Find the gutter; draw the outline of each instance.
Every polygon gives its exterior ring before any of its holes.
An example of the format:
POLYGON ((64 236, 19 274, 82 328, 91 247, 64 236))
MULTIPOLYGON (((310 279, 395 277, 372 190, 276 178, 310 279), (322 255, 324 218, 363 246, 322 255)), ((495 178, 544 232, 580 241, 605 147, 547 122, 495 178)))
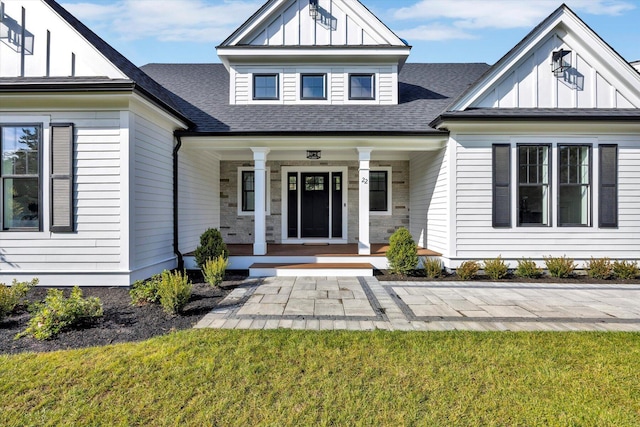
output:
POLYGON ((180 150, 182 143, 181 137, 176 130, 174 133, 177 143, 173 150, 173 240, 174 252, 177 258, 178 263, 177 267, 179 271, 184 270, 184 260, 183 255, 179 250, 179 238, 178 191, 178 151, 180 150))

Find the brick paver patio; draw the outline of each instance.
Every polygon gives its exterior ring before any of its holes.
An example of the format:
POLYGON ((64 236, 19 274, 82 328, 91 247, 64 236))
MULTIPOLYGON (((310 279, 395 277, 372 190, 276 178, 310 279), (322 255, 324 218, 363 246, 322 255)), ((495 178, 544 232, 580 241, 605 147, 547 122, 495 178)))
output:
POLYGON ((195 327, 204 328, 270 329, 277 328, 328 330, 340 329, 353 330, 371 330, 375 329, 398 330, 541 330, 564 331, 584 330, 605 331, 640 331, 640 286, 609 284, 598 285, 586 284, 493 283, 489 282, 379 282, 375 277, 328 277, 324 278, 298 277, 272 277, 268 278, 250 278, 228 295, 218 307, 204 317, 195 327))

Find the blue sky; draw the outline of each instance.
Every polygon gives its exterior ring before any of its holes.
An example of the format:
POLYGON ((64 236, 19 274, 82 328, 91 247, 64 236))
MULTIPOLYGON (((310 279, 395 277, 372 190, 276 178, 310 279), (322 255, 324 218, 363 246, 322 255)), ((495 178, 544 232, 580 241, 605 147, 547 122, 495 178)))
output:
MULTIPOLYGON (((60 0, 62 5, 138 66, 153 62, 186 63, 219 62, 215 54, 215 47, 229 35, 264 3, 259 0, 60 0)), ((364 4, 397 34, 408 41, 413 47, 409 62, 485 62, 492 64, 523 38, 527 33, 561 4, 561 0, 361 0, 364 4)), ((628 61, 640 60, 640 0, 566 0, 567 4, 594 30, 628 61)))

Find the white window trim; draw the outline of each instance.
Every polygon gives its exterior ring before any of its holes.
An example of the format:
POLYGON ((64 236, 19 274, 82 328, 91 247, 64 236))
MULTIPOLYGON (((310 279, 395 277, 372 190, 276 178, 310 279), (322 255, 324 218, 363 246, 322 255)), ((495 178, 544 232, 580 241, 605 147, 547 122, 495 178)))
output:
POLYGON ((388 216, 392 215, 393 208, 392 205, 392 167, 377 167, 373 166, 370 168, 370 172, 385 171, 387 172, 387 211, 373 211, 369 210, 369 214, 372 216, 388 216))
MULTIPOLYGON (((245 171, 253 171, 256 169, 253 167, 239 167, 237 171, 237 216, 254 216, 255 213, 252 211, 242 211, 242 173, 245 171)), ((266 167, 266 177, 265 181, 266 189, 266 215, 271 215, 270 207, 271 209, 270 184, 270 167, 266 167)))

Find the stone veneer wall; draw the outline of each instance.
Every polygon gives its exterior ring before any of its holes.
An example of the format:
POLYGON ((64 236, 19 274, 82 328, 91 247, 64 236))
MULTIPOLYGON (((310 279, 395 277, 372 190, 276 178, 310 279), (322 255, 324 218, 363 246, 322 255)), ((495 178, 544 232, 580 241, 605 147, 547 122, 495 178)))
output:
MULTIPOLYGON (((253 161, 220 161, 220 230, 226 243, 253 243, 254 224, 253 215, 238 215, 238 167, 253 167, 253 161)), ((390 235, 400 226, 409 227, 409 194, 410 184, 409 161, 371 161, 370 167, 373 171, 377 167, 392 167, 392 215, 370 215, 370 239, 372 243, 387 243, 390 235)), ((267 167, 271 169, 268 181, 270 185, 270 213, 266 219, 266 240, 270 243, 277 243, 281 242, 282 191, 281 170, 282 166, 329 166, 329 162, 305 161, 267 161, 267 167)), ((348 241, 354 243, 358 240, 358 161, 331 161, 331 166, 348 166, 348 241)))

